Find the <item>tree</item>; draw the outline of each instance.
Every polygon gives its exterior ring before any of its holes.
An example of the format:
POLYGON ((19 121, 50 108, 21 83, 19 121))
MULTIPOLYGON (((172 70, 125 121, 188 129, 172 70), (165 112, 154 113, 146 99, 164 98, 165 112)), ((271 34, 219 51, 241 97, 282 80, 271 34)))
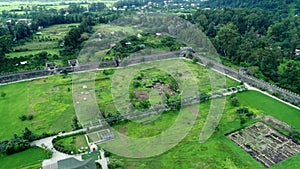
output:
POLYGON ((28 37, 32 34, 30 27, 25 23, 21 22, 19 23, 18 23, 14 26, 14 30, 15 38, 18 40, 28 37))
POLYGON ((12 48, 13 43, 12 41, 12 37, 9 35, 4 35, 0 37, 0 53, 8 53, 12 48))
POLYGON ((230 59, 234 59, 239 45, 241 40, 241 36, 236 26, 232 23, 228 23, 228 24, 222 26, 218 32, 217 33, 215 40, 218 47, 218 48, 223 55, 229 57, 230 59))
POLYGON ((291 60, 284 63, 283 63, 279 66, 278 71, 279 77, 280 75, 279 82, 280 84, 285 87, 290 89, 295 92, 299 92, 300 90, 300 62, 299 62, 291 60))
POLYGON ((79 122, 77 116, 75 116, 72 120, 72 128, 73 130, 77 130, 80 129, 79 123, 77 122, 79 122))
POLYGON ((26 127, 23 132, 23 139, 30 141, 30 142, 35 140, 35 134, 32 132, 26 127))

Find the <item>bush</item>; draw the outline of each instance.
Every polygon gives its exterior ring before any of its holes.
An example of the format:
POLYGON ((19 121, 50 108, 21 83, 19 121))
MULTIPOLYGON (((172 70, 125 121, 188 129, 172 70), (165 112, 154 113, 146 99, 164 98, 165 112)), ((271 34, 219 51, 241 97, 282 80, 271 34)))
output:
POLYGON ((239 101, 236 97, 232 97, 234 98, 231 98, 230 102, 232 106, 237 107, 240 105, 239 101))
POLYGON ((114 74, 115 70, 111 69, 105 69, 107 70, 103 70, 103 74, 106 75, 110 75, 114 74))
POLYGON ((59 57, 57 54, 54 54, 53 56, 53 60, 54 58, 55 60, 60 58, 59 57))
POLYGON ((27 128, 25 128, 24 132, 23 130, 23 135, 21 136, 14 135, 14 138, 13 138, 9 140, 5 140, 0 142, 0 153, 5 153, 8 155, 9 155, 23 151, 29 148, 30 146, 30 141, 32 141, 35 139, 35 135, 27 128))
POLYGON ((28 115, 27 118, 27 120, 32 120, 34 116, 32 115, 28 115))
POLYGON ((247 108, 241 108, 237 110, 237 113, 240 115, 244 115, 248 117, 250 117, 254 115, 253 112, 249 111, 249 109, 247 108))
POLYGON ((199 62, 199 58, 198 57, 194 57, 193 59, 193 63, 195 63, 199 62))
POLYGON ((19 119, 22 121, 23 121, 27 120, 27 116, 25 115, 21 115, 20 117, 19 115, 19 119))
POLYGON ((1 92, 0 96, 1 94, 1 98, 2 96, 3 98, 7 95, 6 94, 5 92, 1 92))

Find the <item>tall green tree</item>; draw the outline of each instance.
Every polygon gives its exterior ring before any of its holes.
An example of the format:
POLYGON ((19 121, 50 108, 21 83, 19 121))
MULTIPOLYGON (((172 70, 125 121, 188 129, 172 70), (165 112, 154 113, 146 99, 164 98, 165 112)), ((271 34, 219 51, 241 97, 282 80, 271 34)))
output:
POLYGON ((223 55, 229 57, 230 59, 234 59, 236 55, 237 50, 241 41, 241 36, 239 32, 238 31, 237 26, 232 23, 228 23, 228 24, 222 26, 218 32, 217 33, 215 40, 218 48, 223 55))

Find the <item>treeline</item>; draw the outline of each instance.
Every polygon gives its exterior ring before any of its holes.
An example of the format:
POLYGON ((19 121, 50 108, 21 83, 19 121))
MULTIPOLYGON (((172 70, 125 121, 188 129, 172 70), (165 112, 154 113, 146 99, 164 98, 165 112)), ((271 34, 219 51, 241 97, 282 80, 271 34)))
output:
POLYGON ((41 69, 45 67, 47 61, 57 59, 58 57, 57 55, 53 55, 48 53, 44 51, 40 52, 40 53, 33 55, 32 54, 24 56, 11 58, 2 58, 2 60, 0 56, 0 63, 6 63, 4 64, 0 64, 0 73, 12 72, 16 72, 20 71, 29 70, 41 69), (21 62, 24 62, 22 65, 21 62))
POLYGON ((159 3, 163 4, 163 1, 161 0, 150 0, 152 1, 148 0, 124 0, 120 1, 116 1, 118 2, 114 3, 114 7, 119 8, 123 8, 125 6, 129 7, 134 6, 136 7, 141 6, 148 5, 149 2, 154 3, 159 3))
POLYGON ((290 5, 295 7, 295 11, 296 10, 298 14, 300 10, 300 1, 296 0, 209 0, 211 1, 207 1, 202 4, 204 7, 215 8, 222 8, 226 7, 237 8, 260 8, 262 9, 274 11, 282 13, 289 13, 290 10, 294 10, 294 9, 290 9, 290 5))
POLYGON ((23 151, 29 148, 30 148, 30 142, 38 139, 50 136, 50 135, 45 133, 39 136, 35 134, 26 127, 23 131, 22 135, 19 136, 15 134, 13 138, 9 140, 4 140, 0 141, 0 153, 4 153, 8 155, 23 151))
POLYGON ((188 16, 185 16, 188 20, 194 23, 208 35, 215 47, 222 56, 223 63, 229 65, 235 65, 246 68, 246 73, 295 92, 300 93, 300 52, 296 49, 300 49, 300 18, 296 16, 292 17, 286 17, 277 13, 272 12, 259 9, 227 9, 207 10, 200 10, 188 16))

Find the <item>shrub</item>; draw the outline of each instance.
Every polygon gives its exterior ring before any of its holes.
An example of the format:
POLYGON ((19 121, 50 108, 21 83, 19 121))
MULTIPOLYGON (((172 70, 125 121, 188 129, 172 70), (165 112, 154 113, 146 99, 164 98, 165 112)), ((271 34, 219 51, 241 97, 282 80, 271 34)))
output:
POLYGON ((6 94, 5 92, 1 92, 0 96, 1 94, 1 98, 2 96, 3 98, 7 95, 6 94))
POLYGON ((236 107, 240 105, 239 101, 236 97, 232 97, 234 98, 231 98, 230 102, 232 106, 236 107))
POLYGON ((32 120, 34 116, 30 114, 30 115, 27 116, 27 120, 32 120))
POLYGON ((107 70, 103 70, 103 74, 106 75, 110 75, 114 74, 115 71, 112 69, 105 69, 107 70))
POLYGON ((27 120, 27 116, 23 114, 24 115, 19 116, 19 118, 22 122, 23 121, 27 120))

